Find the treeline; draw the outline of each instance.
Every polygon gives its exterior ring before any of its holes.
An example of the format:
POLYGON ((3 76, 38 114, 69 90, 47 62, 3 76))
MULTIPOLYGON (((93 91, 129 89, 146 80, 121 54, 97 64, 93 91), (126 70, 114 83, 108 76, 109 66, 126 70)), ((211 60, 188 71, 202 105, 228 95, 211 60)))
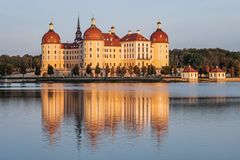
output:
POLYGON ((30 71, 34 70, 37 66, 41 66, 41 57, 39 56, 34 56, 26 54, 27 55, 22 56, 16 55, 18 56, 1 55, 0 58, 0 75, 2 76, 6 75, 10 75, 15 72, 22 73, 29 71, 30 71))
MULTIPOLYGON (((217 48, 215 49, 175 49, 170 51, 170 67, 164 67, 161 72, 163 74, 171 74, 177 72, 177 68, 182 68, 190 65, 194 68, 198 70, 200 74, 206 74, 211 68, 215 68, 217 66, 224 70, 232 76, 240 76, 240 52, 233 52, 217 48)), ((23 56, 16 56, 0 55, 0 75, 10 75, 14 72, 20 73, 24 73, 27 71, 35 71, 39 72, 41 65, 41 56, 32 56, 27 54, 23 56)), ((130 73, 134 72, 137 76, 141 73, 147 72, 144 68, 138 68, 137 66, 133 66, 129 68, 121 67, 123 68, 117 67, 114 69, 116 74, 123 75, 127 69, 130 73)), ((100 68, 99 67, 92 66, 92 71, 87 66, 86 73, 93 72, 98 75, 100 68)), ((112 68, 106 68, 108 73, 114 72, 112 68)), ((74 70, 77 71, 76 67, 74 70)), ((149 70, 148 67, 146 70, 149 70)))
POLYGON ((215 49, 185 49, 179 50, 181 49, 175 49, 170 51, 170 67, 175 68, 173 67, 180 68, 190 65, 194 68, 201 72, 203 72, 206 68, 209 69, 214 68, 217 66, 224 70, 233 76, 239 76, 240 74, 240 52, 233 52, 217 48, 215 49))

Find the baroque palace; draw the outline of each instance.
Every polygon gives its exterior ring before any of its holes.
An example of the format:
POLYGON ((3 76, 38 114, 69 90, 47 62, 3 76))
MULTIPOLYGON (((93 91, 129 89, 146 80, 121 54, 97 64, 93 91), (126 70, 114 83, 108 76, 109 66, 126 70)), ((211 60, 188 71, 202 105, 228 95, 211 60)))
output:
POLYGON ((80 23, 78 18, 78 24, 75 39, 73 43, 62 43, 59 34, 54 31, 54 27, 53 23, 49 23, 49 30, 42 38, 42 42, 41 47, 42 51, 42 73, 46 74, 49 65, 53 66, 56 75, 69 75, 73 67, 77 65, 80 69, 84 69, 90 64, 94 69, 98 64, 100 68, 110 67, 110 68, 119 66, 128 68, 128 67, 137 65, 139 67, 151 65, 151 64, 155 66, 158 71, 164 66, 169 66, 169 41, 168 36, 162 29, 160 21, 157 24, 157 30, 150 35, 150 40, 142 35, 139 30, 135 34, 130 31, 122 38, 121 38, 116 34, 115 27, 111 27, 111 29, 108 33, 104 33, 97 27, 95 18, 91 18, 91 25, 85 32, 83 36, 80 27, 80 23))

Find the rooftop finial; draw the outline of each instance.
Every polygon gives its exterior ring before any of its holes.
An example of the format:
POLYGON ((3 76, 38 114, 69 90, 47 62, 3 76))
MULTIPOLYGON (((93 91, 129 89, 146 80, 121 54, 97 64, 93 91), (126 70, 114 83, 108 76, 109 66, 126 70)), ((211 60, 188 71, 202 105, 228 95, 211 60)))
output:
POLYGON ((157 23, 157 29, 161 29, 161 22, 159 20, 157 23))
POLYGON ((49 25, 49 30, 54 30, 54 26, 52 20, 49 25))
POLYGON ((96 19, 93 17, 91 20, 91 26, 96 26, 96 19))
POLYGON ((110 33, 115 33, 116 31, 115 32, 115 28, 116 27, 112 26, 110 31, 112 32, 110 33))

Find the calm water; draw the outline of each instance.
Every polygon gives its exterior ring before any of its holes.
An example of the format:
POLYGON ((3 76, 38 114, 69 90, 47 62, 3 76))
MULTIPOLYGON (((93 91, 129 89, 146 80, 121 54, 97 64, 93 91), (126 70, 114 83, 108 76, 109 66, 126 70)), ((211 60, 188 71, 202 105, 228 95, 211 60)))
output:
POLYGON ((121 160, 130 160, 134 159, 143 160, 147 159, 152 160, 156 160, 160 159, 167 160, 181 159, 188 160, 240 160, 240 83, 222 83, 216 84, 212 83, 196 84, 160 84, 20 84, 0 85, 0 160, 7 160, 34 159, 75 160, 79 159, 90 160, 104 160, 108 159, 121 160))

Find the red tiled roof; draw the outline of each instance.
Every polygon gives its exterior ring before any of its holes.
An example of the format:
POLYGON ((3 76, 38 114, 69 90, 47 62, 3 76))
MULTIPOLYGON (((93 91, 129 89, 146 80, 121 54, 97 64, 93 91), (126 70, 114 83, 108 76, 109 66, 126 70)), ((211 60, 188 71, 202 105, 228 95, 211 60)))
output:
POLYGON ((87 40, 103 40, 103 34, 101 30, 95 26, 92 26, 86 30, 84 34, 84 39, 87 40))
POLYGON ((154 43, 169 43, 168 36, 165 32, 160 29, 158 29, 151 35, 150 40, 154 43))
POLYGON ((120 38, 114 33, 103 33, 103 35, 105 46, 121 46, 120 42, 120 38))
POLYGON ((42 38, 42 44, 46 44, 51 43, 49 44, 53 43, 53 44, 57 43, 61 43, 61 39, 59 35, 55 32, 53 31, 55 30, 50 30, 45 34, 44 35, 42 38))
POLYGON ((225 71, 217 67, 215 68, 210 70, 210 72, 225 72, 225 71))
POLYGON ((62 43, 62 44, 61 48, 64 49, 78 49, 79 48, 79 44, 77 43, 62 43))
POLYGON ((131 41, 150 41, 142 35, 138 33, 130 33, 132 34, 128 34, 123 37, 120 41, 122 42, 131 41))
POLYGON ((197 71, 191 67, 189 66, 187 67, 185 67, 183 71, 184 72, 199 72, 197 71))

